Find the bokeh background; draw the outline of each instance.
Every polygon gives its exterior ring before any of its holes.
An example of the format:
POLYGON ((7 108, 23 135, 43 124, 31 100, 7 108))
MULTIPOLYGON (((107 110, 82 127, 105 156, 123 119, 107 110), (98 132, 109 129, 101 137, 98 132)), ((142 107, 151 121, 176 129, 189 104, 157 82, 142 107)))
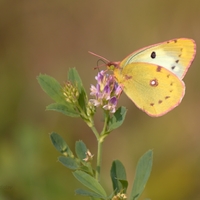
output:
MULTIPOLYGON (((49 138, 49 133, 54 131, 62 135, 73 151, 75 141, 83 140, 95 156, 97 151, 96 140, 91 131, 81 119, 74 119, 55 112, 45 111, 45 107, 53 101, 41 90, 36 78, 41 72, 54 77, 61 83, 65 82, 69 67, 76 67, 89 94, 90 84, 94 84, 97 70, 93 70, 97 63, 97 58, 88 54, 88 49, 103 56, 110 60, 118 61, 139 48, 152 44, 175 38, 184 37, 193 38, 197 44, 197 55, 184 80, 186 84, 186 94, 180 106, 161 118, 151 118, 141 111, 123 94, 118 104, 127 107, 128 111, 126 119, 123 125, 109 136, 104 143, 103 160, 103 167, 101 177, 101 181, 109 195, 111 191, 111 182, 109 176, 109 172, 113 159, 120 159, 126 167, 129 184, 128 196, 132 185, 136 164, 140 156, 150 149, 154 149, 154 157, 153 170, 142 198, 149 198, 153 200, 200 200, 200 72, 198 50, 200 43, 200 2, 196 0, 185 1, 179 0, 126 0, 94 1, 90 0, 80 1, 65 0, 51 1, 40 0, 24 1, 1 0, 0 5, 0 156, 0 199, 7 200, 44 199, 42 200, 85 199, 89 198, 74 196, 74 190, 81 187, 70 171, 57 161, 59 154, 52 145, 49 138)), ((103 123, 101 113, 96 116, 96 126, 100 131, 103 123)))

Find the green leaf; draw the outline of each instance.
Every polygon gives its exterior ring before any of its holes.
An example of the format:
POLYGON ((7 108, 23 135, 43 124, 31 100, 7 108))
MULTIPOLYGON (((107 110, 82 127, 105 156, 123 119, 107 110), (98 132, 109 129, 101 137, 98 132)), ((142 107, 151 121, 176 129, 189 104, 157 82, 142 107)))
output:
POLYGON ((92 168, 91 163, 86 162, 82 163, 85 165, 83 165, 78 169, 85 172, 93 176, 94 174, 94 170, 92 168))
POLYGON ((38 81, 40 85, 44 91, 46 93, 55 101, 59 103, 66 103, 65 98, 63 94, 61 85, 53 78, 47 75, 44 75, 40 74, 37 78, 38 81))
POLYGON ((136 168, 136 172, 134 181, 133 186, 130 197, 131 200, 137 200, 139 198, 143 191, 150 175, 152 169, 153 155, 153 151, 151 150, 147 151, 139 160, 136 168))
POLYGON ((86 109, 87 103, 88 100, 87 95, 83 86, 82 81, 76 69, 75 68, 71 68, 70 70, 69 68, 68 76, 68 80, 78 87, 79 95, 78 101, 80 106, 84 111, 84 113, 86 113, 86 109))
POLYGON ((87 162, 83 160, 88 156, 86 154, 88 150, 86 146, 83 141, 77 141, 75 144, 75 149, 77 157, 78 157, 83 165, 84 166, 81 166, 80 170, 88 173, 92 175, 94 174, 92 167, 90 162, 87 162))
POLYGON ((105 191, 98 181, 94 178, 88 174, 82 171, 76 171, 74 172, 73 173, 73 174, 77 180, 83 184, 85 186, 97 194, 101 196, 103 197, 101 198, 106 198, 106 193, 105 191))
POLYGON ((74 158, 61 156, 57 159, 63 164, 63 165, 70 169, 75 170, 79 169, 79 164, 74 158))
POLYGON ((110 132, 115 129, 122 125, 123 121, 124 121, 127 110, 125 107, 119 107, 110 120, 108 124, 108 128, 107 132, 110 132))
POLYGON ((68 156, 73 157, 73 153, 72 152, 66 143, 60 135, 54 132, 53 131, 50 135, 50 140, 51 138, 52 143, 57 150, 62 153, 65 154, 70 155, 68 156))
POLYGON ((119 160, 114 160, 116 161, 113 161, 110 173, 111 179, 112 179, 113 189, 115 191, 115 195, 116 194, 122 191, 125 193, 128 186, 128 183, 126 179, 126 173, 125 169, 123 165, 119 160))
POLYGON ((123 191, 125 194, 128 187, 128 181, 126 180, 118 179, 121 184, 122 184, 123 191))
POLYGON ((84 89, 83 89, 79 95, 78 102, 80 106, 84 112, 85 114, 86 112, 86 108, 88 105, 87 106, 88 100, 88 99, 84 89))
POLYGON ((70 68, 68 74, 68 80, 74 84, 75 86, 76 84, 80 93, 84 88, 83 87, 82 81, 76 69, 74 68, 70 68))
POLYGON ((88 196, 96 198, 105 199, 105 198, 98 194, 93 192, 81 189, 77 189, 76 191, 75 189, 75 193, 79 195, 86 196, 88 196))
POLYGON ((49 110, 60 112, 68 116, 73 117, 80 117, 79 113, 75 110, 74 109, 73 105, 69 103, 65 102, 65 104, 58 103, 54 103, 47 106, 46 109, 49 110))
POLYGON ((76 154, 81 161, 84 161, 82 160, 86 158, 86 156, 87 148, 85 144, 83 144, 85 143, 81 141, 77 141, 75 144, 75 148, 76 154))

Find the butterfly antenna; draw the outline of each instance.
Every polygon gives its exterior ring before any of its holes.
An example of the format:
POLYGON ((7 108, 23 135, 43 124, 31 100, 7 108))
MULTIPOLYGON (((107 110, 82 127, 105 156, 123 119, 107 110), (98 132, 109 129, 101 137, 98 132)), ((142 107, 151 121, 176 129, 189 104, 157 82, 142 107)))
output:
POLYGON ((93 68, 95 69, 99 68, 98 69, 103 66, 106 66, 107 64, 107 62, 106 61, 102 59, 98 59, 97 63, 97 67, 93 68), (103 62, 103 64, 98 64, 101 62, 103 62))
POLYGON ((97 62, 97 66, 93 68, 95 69, 98 69, 103 66, 106 66, 108 62, 109 63, 111 62, 107 59, 101 56, 90 51, 88 51, 89 53, 99 58, 100 58, 97 62), (105 64, 99 65, 99 64, 100 60, 101 61, 105 64))
POLYGON ((101 56, 90 51, 88 51, 90 54, 95 56, 105 61, 110 62, 110 61, 102 56, 101 56))

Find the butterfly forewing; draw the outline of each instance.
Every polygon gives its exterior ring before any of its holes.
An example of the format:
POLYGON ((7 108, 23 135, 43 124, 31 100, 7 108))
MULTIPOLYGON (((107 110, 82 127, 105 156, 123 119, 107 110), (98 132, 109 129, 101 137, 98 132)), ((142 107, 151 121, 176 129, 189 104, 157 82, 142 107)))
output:
POLYGON ((194 58, 196 51, 196 45, 194 41, 192 39, 180 38, 181 39, 176 39, 167 41, 162 43, 152 45, 139 50, 134 52, 125 58, 120 64, 121 68, 125 68, 128 64, 138 62, 150 63, 161 66, 167 69, 172 72, 181 79, 183 78, 187 71, 194 58))

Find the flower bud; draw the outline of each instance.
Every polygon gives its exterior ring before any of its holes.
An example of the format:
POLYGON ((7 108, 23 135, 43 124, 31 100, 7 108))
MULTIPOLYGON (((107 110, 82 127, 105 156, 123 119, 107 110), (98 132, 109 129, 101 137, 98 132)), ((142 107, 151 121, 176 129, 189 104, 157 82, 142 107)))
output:
POLYGON ((79 95, 79 93, 77 87, 73 86, 70 82, 66 82, 63 88, 63 93, 66 98, 66 100, 67 102, 75 104, 77 102, 79 95))

